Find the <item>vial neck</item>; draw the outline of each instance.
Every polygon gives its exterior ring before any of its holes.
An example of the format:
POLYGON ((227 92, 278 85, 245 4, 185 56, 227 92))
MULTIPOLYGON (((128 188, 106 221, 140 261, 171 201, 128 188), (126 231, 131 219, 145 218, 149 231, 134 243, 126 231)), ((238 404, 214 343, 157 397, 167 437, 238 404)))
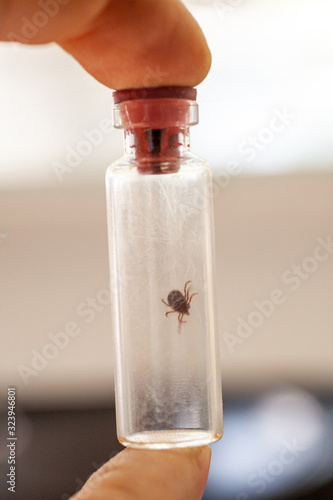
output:
POLYGON ((180 165, 180 161, 190 150, 190 141, 189 126, 186 125, 182 126, 167 126, 164 128, 151 128, 143 127, 125 128, 124 133, 125 154, 129 157, 129 160, 136 164, 138 169, 142 173, 169 173, 178 172, 180 165))

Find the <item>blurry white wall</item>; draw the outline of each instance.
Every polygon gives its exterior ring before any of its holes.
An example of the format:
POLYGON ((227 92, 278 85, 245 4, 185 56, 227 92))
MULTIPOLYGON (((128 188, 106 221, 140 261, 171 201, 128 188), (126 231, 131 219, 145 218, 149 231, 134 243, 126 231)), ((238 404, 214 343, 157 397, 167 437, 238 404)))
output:
MULTIPOLYGON (((213 62, 208 78, 199 86, 200 124, 192 130, 194 150, 209 160, 215 170, 234 160, 241 162, 244 173, 273 173, 325 169, 332 170, 333 144, 330 133, 333 123, 333 103, 331 96, 333 81, 333 33, 331 29, 333 3, 329 1, 311 1, 289 0, 274 2, 242 0, 214 0, 202 2, 186 1, 200 23, 211 47, 213 62), (286 123, 280 122, 268 133, 277 111, 287 115, 286 123), (254 155, 246 152, 249 139, 259 140, 254 155)), ((30 47, 12 43, 0 43, 0 127, 1 133, 0 182, 3 187, 9 185, 45 183, 57 185, 58 181, 53 168, 55 162, 64 162, 68 149, 77 148, 87 132, 100 127, 102 120, 111 118, 111 91, 95 81, 68 55, 55 45, 30 47)), ((73 175, 63 175, 65 183, 96 179, 97 171, 121 154, 121 133, 115 131, 104 135, 103 140, 73 168, 73 175)))

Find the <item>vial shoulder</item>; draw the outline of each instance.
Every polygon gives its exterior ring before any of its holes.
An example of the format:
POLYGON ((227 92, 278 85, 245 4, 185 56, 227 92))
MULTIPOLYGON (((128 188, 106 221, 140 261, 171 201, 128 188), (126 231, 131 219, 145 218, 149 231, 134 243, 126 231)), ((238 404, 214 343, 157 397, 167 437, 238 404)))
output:
POLYGON ((183 160, 182 164, 184 167, 192 169, 192 168, 204 170, 210 170, 210 166, 208 162, 203 158, 191 152, 188 152, 184 157, 184 162, 183 160))
MULTIPOLYGON (((164 171, 168 172, 167 164, 177 164, 177 171, 184 172, 189 171, 194 172, 194 171, 210 173, 211 169, 207 161, 203 158, 188 151, 179 158, 168 161, 162 160, 164 167, 164 171)), ((109 166, 106 173, 107 176, 118 175, 131 175, 129 174, 137 175, 139 168, 139 162, 125 154, 109 166)), ((170 168, 170 172, 175 172, 174 168, 170 168)))
POLYGON ((127 175, 126 176, 137 173, 137 169, 136 165, 132 163, 126 155, 124 155, 109 165, 106 171, 106 181, 110 178, 127 175))

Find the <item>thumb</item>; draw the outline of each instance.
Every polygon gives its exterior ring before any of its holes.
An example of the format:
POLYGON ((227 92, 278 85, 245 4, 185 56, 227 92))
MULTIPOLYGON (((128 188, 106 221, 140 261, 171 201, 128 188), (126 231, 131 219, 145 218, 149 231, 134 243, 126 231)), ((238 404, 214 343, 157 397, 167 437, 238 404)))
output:
POLYGON ((195 500, 200 500, 203 494, 208 475, 211 453, 209 446, 167 450, 143 450, 128 448, 124 450, 105 464, 91 476, 81 490, 70 500, 195 500))

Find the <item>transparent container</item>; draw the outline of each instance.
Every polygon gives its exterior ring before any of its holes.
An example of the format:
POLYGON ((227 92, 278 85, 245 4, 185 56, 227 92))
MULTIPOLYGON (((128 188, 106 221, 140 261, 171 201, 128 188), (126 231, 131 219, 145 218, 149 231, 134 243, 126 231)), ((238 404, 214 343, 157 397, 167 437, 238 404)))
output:
POLYGON ((222 435, 222 401, 218 345, 215 333, 214 262, 214 246, 211 173, 207 162, 189 152, 189 126, 197 123, 196 90, 189 88, 167 87, 163 88, 114 92, 114 126, 124 129, 125 155, 109 167, 106 176, 107 206, 113 319, 115 346, 116 415, 118 440, 125 446, 160 449, 165 448, 204 445, 220 439, 222 435))

